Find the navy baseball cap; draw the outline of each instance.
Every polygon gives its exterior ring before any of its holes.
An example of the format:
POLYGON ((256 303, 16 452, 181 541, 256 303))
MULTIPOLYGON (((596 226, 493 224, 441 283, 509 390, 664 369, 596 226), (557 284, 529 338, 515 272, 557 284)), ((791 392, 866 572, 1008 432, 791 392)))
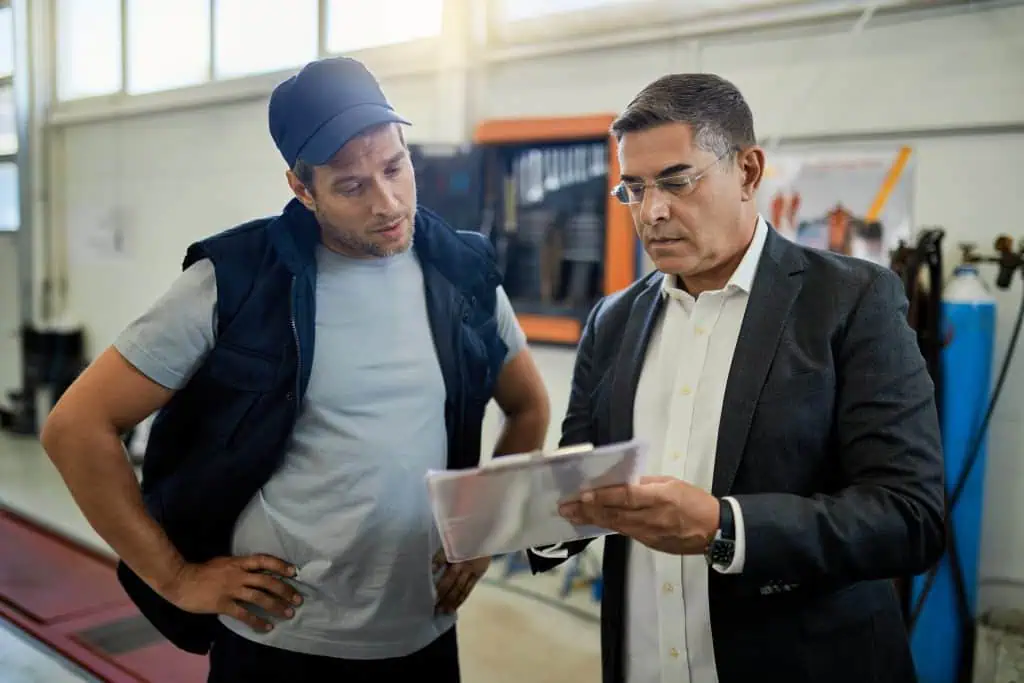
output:
POLYGON ((269 104, 269 127, 274 142, 291 169, 299 159, 311 165, 324 165, 350 140, 369 127, 389 122, 409 124, 407 120, 397 114, 385 97, 378 82, 362 63, 348 57, 333 57, 309 63, 296 74, 279 84, 272 93, 269 104))

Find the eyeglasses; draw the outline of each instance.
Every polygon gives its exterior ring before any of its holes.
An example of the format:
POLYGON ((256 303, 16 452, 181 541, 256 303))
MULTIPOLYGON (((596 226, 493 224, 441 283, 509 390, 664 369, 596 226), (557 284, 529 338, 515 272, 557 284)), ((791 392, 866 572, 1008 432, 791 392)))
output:
POLYGON ((731 154, 735 150, 730 150, 717 158, 705 168, 697 173, 682 173, 658 178, 653 181, 623 181, 614 187, 610 194, 623 204, 629 205, 642 203, 647 186, 654 186, 660 191, 676 197, 684 197, 692 193, 696 188, 697 182, 709 173, 712 168, 725 157, 731 154))

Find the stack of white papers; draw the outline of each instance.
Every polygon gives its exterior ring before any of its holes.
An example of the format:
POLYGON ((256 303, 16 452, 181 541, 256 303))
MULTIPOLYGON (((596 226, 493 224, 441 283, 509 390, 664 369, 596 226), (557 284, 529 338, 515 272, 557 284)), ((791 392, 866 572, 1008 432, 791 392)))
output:
POLYGON ((558 514, 559 504, 578 498, 582 492, 608 486, 636 483, 644 469, 648 445, 638 440, 600 447, 571 447, 550 453, 541 452, 500 457, 475 470, 432 471, 427 474, 427 483, 435 517, 448 561, 457 562, 520 551, 528 548, 606 535, 610 531, 598 527, 573 525, 558 514))

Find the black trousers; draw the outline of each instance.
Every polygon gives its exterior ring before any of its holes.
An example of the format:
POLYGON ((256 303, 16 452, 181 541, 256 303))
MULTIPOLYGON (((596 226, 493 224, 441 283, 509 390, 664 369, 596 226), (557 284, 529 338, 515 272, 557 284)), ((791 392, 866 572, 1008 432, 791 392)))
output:
POLYGON ((428 680, 432 683, 460 683, 456 629, 453 625, 447 632, 425 648, 404 657, 378 660, 350 660, 297 653, 256 643, 223 628, 217 638, 209 655, 210 667, 208 683, 270 683, 297 682, 376 683, 380 680, 428 680))

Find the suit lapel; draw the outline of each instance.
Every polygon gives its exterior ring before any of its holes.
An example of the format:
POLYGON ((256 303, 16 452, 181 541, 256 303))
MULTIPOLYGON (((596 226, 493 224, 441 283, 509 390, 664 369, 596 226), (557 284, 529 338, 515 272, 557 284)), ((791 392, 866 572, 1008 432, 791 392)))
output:
POLYGON ((727 495, 731 490, 745 447, 756 405, 776 352, 789 313, 802 285, 803 260, 798 250, 773 230, 769 229, 765 246, 751 290, 727 381, 720 424, 712 489, 715 496, 727 495))
POLYGON ((629 440, 633 437, 633 415, 636 390, 652 331, 663 304, 660 293, 661 277, 653 277, 643 292, 634 300, 619 349, 610 388, 610 438, 613 442, 629 440))

